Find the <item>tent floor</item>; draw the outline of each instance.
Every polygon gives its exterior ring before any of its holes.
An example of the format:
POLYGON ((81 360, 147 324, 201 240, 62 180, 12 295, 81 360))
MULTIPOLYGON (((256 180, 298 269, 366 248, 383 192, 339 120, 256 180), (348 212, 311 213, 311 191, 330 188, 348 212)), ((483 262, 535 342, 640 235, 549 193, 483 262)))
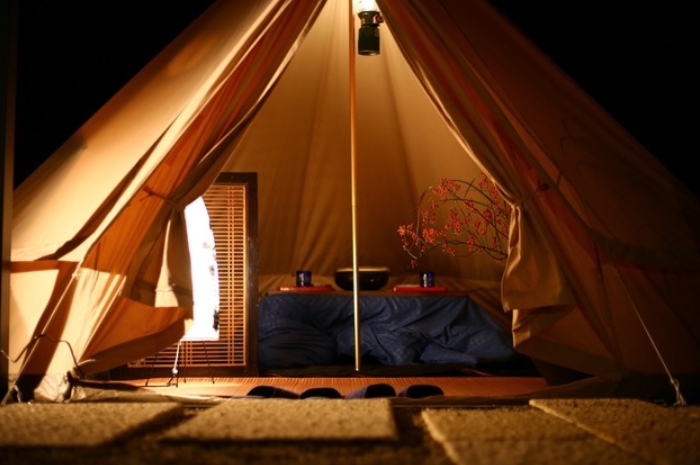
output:
POLYGON ((547 382, 542 377, 450 376, 428 376, 424 377, 242 377, 238 378, 204 377, 193 377, 136 379, 116 382, 80 382, 80 387, 125 391, 131 394, 153 395, 178 398, 209 397, 225 398, 246 396, 253 388, 260 386, 269 386, 279 388, 299 394, 310 389, 321 388, 332 388, 343 396, 372 384, 387 384, 393 387, 397 393, 411 386, 426 385, 439 387, 445 395, 440 397, 443 402, 450 399, 465 398, 473 399, 522 398, 526 403, 530 393, 537 392, 547 388, 547 382))
MULTIPOLYGON (((136 396, 141 401, 183 400, 187 403, 216 403, 223 399, 259 394, 261 390, 251 393, 252 389, 262 387, 282 389, 303 398, 308 396, 307 390, 330 387, 343 397, 356 397, 361 389, 371 385, 386 384, 392 386, 397 394, 391 398, 395 404, 410 404, 418 400, 420 404, 491 405, 526 404, 530 399, 543 398, 639 398, 663 404, 687 403, 700 405, 700 377, 692 375, 675 377, 675 386, 666 376, 633 376, 619 381, 595 377, 572 379, 560 378, 518 370, 503 371, 498 374, 462 369, 456 371, 450 370, 442 372, 438 370, 410 374, 404 371, 368 370, 352 373, 312 369, 249 375, 216 372, 216 370, 180 369, 175 377, 161 369, 158 373, 143 370, 132 377, 101 377, 77 379, 71 377, 71 398, 78 399, 119 397, 123 399, 136 396), (423 396, 425 389, 420 388, 402 393, 411 386, 439 387, 443 395, 423 396), (673 388, 680 387, 680 393, 673 388)), ((271 389, 262 389, 264 398, 271 389)))
MULTIPOLYGON (((397 394, 392 400, 400 404, 420 400, 422 404, 452 404, 463 405, 486 404, 523 404, 534 398, 631 397, 651 400, 660 403, 673 403, 679 399, 667 377, 632 377, 622 382, 593 377, 558 377, 534 371, 532 365, 501 367, 485 372, 462 366, 375 367, 367 365, 357 372, 349 365, 270 370, 250 374, 236 373, 215 368, 187 367, 181 366, 174 376, 171 369, 118 371, 98 374, 96 378, 73 380, 73 393, 82 398, 89 397, 105 398, 111 395, 122 397, 140 396, 142 401, 150 396, 155 400, 184 398, 187 403, 212 403, 224 398, 248 396, 255 387, 272 387, 291 392, 303 398, 310 389, 331 388, 344 397, 370 385, 385 384, 392 386, 397 394), (443 395, 422 396, 424 389, 401 392, 412 386, 439 387, 443 395)), ((700 400, 693 392, 700 392, 700 379, 693 377, 679 379, 685 401, 697 404, 700 400)))

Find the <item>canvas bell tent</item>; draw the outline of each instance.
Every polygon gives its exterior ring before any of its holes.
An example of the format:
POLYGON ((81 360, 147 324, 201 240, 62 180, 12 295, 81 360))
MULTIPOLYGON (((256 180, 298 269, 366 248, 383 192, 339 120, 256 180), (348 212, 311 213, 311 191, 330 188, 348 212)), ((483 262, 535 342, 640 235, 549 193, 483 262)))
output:
POLYGON ((11 376, 40 376, 44 390, 71 371, 74 376, 94 374, 152 354, 182 338, 193 311, 184 208, 207 190, 221 172, 258 173, 258 278, 260 295, 293 281, 296 268, 311 269, 316 283, 332 283, 335 269, 353 265, 353 236, 359 265, 388 266, 393 283, 415 282, 415 274, 396 230, 412 218, 422 191, 442 178, 471 180, 483 172, 496 182, 513 208, 507 258, 502 264, 477 253, 461 260, 435 253, 424 262, 449 289, 468 291, 483 306, 511 327, 516 350, 536 360, 608 382, 625 394, 642 395, 671 388, 670 378, 682 380, 681 390, 700 375, 700 204, 648 152, 484 0, 379 0, 381 52, 378 56, 351 56, 350 32, 360 26, 346 0, 219 0, 94 115, 15 191, 11 274, 10 355, 25 354, 10 366, 11 376))

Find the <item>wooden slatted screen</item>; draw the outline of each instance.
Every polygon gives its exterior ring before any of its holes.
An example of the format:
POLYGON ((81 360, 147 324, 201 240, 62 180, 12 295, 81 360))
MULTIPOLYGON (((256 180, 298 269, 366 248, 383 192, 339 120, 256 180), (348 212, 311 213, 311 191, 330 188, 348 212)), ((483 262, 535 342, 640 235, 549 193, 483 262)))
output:
POLYGON ((192 374, 208 375, 201 369, 212 370, 219 375, 257 375, 257 232, 257 179, 255 173, 222 173, 217 180, 203 196, 209 214, 211 226, 214 233, 220 288, 219 341, 181 341, 149 357, 129 364, 129 368, 145 368, 161 371, 165 368, 172 369, 177 358, 179 368, 193 368, 192 374))

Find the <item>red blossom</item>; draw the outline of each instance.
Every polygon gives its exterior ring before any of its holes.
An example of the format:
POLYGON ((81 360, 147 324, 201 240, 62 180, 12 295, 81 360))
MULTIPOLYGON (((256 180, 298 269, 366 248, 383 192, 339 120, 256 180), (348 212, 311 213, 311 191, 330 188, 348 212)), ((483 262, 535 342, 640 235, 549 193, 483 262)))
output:
POLYGON ((509 232, 511 209, 510 205, 503 199, 497 186, 482 173, 480 177, 470 182, 451 179, 441 179, 438 185, 427 189, 421 198, 417 222, 399 226, 398 231, 403 247, 412 258, 411 266, 416 267, 421 256, 438 247, 442 252, 455 256, 467 255, 473 253, 486 253, 499 262, 507 257, 507 240, 509 232))

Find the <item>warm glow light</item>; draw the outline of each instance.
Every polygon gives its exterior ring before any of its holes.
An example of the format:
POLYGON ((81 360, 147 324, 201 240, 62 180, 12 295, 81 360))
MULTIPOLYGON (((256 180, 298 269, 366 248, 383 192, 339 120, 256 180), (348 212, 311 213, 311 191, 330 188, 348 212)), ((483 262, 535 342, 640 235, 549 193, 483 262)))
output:
POLYGON ((215 321, 220 306, 219 293, 219 281, 215 250, 214 235, 210 225, 209 215, 204 200, 200 197, 186 207, 185 214, 191 262, 191 272, 193 288, 194 310, 193 308, 194 318, 192 325, 182 340, 199 341, 210 341, 219 339, 219 331, 215 321))
POLYGON ((372 0, 353 0, 354 9, 356 14, 361 12, 368 11, 379 11, 376 1, 372 0))

